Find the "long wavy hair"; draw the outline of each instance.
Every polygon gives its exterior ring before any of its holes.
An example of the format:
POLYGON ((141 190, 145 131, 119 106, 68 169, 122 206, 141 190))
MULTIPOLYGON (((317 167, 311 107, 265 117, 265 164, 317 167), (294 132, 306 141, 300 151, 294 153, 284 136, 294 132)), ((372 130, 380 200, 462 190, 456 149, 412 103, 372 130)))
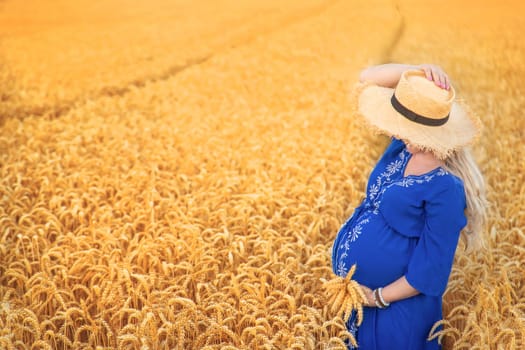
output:
POLYGON ((464 242, 467 251, 472 251, 484 247, 484 243, 482 238, 482 234, 486 223, 488 203, 486 196, 485 182, 482 173, 477 165, 469 148, 462 148, 455 151, 445 159, 445 169, 463 180, 466 195, 467 207, 465 213, 467 220, 467 226, 462 230, 461 237, 464 242))

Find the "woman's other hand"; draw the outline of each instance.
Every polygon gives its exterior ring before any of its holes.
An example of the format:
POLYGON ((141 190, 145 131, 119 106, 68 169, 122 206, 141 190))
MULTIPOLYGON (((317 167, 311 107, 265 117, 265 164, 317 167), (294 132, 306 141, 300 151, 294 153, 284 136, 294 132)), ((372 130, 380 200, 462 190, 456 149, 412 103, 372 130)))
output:
POLYGON ((376 307, 372 289, 369 288, 369 287, 362 285, 360 285, 365 295, 367 300, 366 301, 363 305, 369 307, 376 307))
POLYGON ((448 76, 440 66, 431 64, 422 64, 417 67, 423 70, 428 80, 434 81, 435 84, 441 88, 449 90, 450 88, 450 81, 448 76))

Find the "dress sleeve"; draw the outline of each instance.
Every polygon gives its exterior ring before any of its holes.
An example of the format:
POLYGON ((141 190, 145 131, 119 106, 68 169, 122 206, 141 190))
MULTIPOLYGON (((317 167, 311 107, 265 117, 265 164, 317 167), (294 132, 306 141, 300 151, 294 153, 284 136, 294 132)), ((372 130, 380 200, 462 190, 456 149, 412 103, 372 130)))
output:
POLYGON ((405 277, 410 285, 423 294, 434 296, 441 296, 446 289, 454 258, 455 251, 458 243, 460 232, 465 226, 467 221, 464 212, 466 205, 465 194, 463 185, 459 180, 455 180, 429 196, 425 203, 425 223, 418 242, 410 259, 405 277))

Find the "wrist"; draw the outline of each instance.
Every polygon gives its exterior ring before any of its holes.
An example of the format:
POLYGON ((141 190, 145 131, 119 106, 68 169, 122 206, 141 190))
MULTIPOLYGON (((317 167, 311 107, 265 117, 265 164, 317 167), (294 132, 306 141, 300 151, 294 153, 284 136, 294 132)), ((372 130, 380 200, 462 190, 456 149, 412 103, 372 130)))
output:
POLYGON ((373 290, 369 289, 366 292, 367 306, 374 307, 376 306, 374 297, 373 292, 373 290))
POLYGON ((382 294, 382 289, 381 287, 374 290, 373 293, 374 302, 377 307, 382 309, 387 307, 390 306, 390 303, 385 300, 382 294))

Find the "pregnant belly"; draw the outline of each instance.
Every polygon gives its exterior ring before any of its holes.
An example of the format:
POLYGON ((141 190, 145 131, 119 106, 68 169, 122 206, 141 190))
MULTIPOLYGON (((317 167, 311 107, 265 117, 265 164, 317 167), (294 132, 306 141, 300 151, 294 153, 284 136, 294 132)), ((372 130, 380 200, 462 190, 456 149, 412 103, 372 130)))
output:
POLYGON ((410 238, 400 234, 387 225, 380 215, 370 214, 364 216, 359 222, 365 220, 365 224, 361 225, 359 237, 355 237, 350 234, 340 244, 346 244, 345 254, 340 255, 340 261, 344 261, 344 265, 350 268, 353 264, 357 265, 353 279, 362 284, 374 289, 390 283, 404 275, 414 248, 417 242, 417 238, 410 238))

